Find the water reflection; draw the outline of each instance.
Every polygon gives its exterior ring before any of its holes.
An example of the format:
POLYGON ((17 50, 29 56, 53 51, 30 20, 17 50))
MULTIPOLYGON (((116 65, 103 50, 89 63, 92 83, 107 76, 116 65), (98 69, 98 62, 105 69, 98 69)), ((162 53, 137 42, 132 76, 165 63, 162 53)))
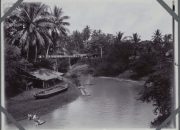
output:
MULTIPOLYGON (((111 79, 95 78, 90 82, 94 85, 87 86, 89 92, 92 96, 80 96, 77 100, 54 111, 42 117, 44 119, 48 122, 37 128, 59 128, 57 129, 64 128, 121 128, 125 127, 142 128, 150 128, 150 123, 154 118, 153 114, 152 112, 153 108, 151 104, 146 104, 136 100, 139 89, 140 88, 137 83, 128 81, 118 81, 111 79)), ((29 124, 24 121, 20 123, 25 124, 26 128, 32 128, 32 124, 29 124)))

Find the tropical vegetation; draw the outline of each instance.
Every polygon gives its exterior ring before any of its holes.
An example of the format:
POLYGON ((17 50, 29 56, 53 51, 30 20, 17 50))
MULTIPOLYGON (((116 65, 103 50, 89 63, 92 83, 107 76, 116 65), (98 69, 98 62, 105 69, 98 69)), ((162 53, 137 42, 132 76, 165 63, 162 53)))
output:
POLYGON ((155 108, 153 113, 159 116, 152 123, 153 127, 164 121, 170 114, 172 110, 172 97, 171 93, 173 89, 172 85, 173 77, 173 43, 171 34, 162 34, 158 28, 152 35, 152 40, 141 40, 139 33, 133 33, 132 36, 126 36, 121 30, 116 35, 103 33, 101 30, 92 30, 88 25, 81 31, 75 30, 71 33, 68 29, 69 24, 68 19, 71 17, 63 15, 62 8, 57 7, 57 6, 52 9, 48 6, 41 3, 22 3, 17 9, 13 11, 11 15, 6 18, 4 25, 5 35, 5 74, 6 92, 8 97, 18 93, 19 92, 24 91, 25 81, 23 77, 18 75, 22 68, 27 69, 27 66, 42 67, 53 69, 53 65, 58 62, 57 69, 59 71, 67 72, 69 68, 68 60, 64 59, 56 61, 48 58, 48 55, 57 54, 62 55, 83 54, 94 55, 97 57, 84 60, 79 60, 75 59, 70 63, 74 64, 78 62, 89 64, 89 65, 93 71, 94 76, 117 76, 127 70, 131 70, 132 74, 130 78, 135 80, 139 80, 143 77, 147 77, 147 79, 143 89, 139 94, 139 100, 146 102, 152 102, 155 108), (39 60, 38 56, 44 56, 44 60, 39 60))

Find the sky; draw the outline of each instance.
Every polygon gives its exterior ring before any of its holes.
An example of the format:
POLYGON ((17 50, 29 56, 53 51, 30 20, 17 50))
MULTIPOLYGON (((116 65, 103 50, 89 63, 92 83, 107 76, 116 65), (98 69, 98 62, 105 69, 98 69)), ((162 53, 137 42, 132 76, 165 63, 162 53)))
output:
MULTIPOLYGON (((155 0, 23 0, 26 1, 37 2, 41 2, 46 4, 53 8, 55 5, 63 9, 64 15, 70 16, 70 19, 67 21, 71 24, 68 28, 71 32, 75 30, 81 31, 87 24, 92 30, 96 29, 100 29, 106 33, 115 34, 120 31, 124 33, 125 36, 131 36, 132 34, 137 32, 141 37, 142 40, 151 40, 153 33, 156 29, 160 29, 163 34, 170 33, 172 32, 172 18, 159 3, 155 0)), ((1 4, 5 6, 15 0, 3 0, 5 4, 1 4)), ((171 6, 171 0, 163 0, 171 6)))

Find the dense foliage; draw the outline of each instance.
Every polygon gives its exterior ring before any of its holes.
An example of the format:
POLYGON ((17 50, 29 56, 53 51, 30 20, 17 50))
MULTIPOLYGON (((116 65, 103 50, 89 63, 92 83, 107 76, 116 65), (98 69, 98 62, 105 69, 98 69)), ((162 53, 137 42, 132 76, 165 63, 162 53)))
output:
POLYGON ((24 91, 25 87, 25 81, 18 75, 19 71, 19 68, 22 68, 24 64, 25 64, 29 63, 24 59, 21 57, 20 53, 20 49, 14 46, 8 45, 6 45, 5 48, 5 59, 6 57, 5 64, 5 84, 6 88, 5 90, 7 97, 14 96, 14 95, 23 91, 24 91))
MULTIPOLYGON (((173 48, 171 34, 162 35, 159 29, 155 31, 152 36, 152 40, 142 41, 139 34, 133 32, 132 36, 124 36, 124 33, 118 32, 116 35, 103 33, 101 30, 92 30, 88 25, 81 31, 76 30, 71 33, 68 31, 67 26, 70 25, 67 21, 70 17, 64 16, 61 8, 55 7, 51 12, 49 6, 39 3, 22 3, 5 21, 5 41, 6 45, 5 52, 5 76, 7 96, 11 95, 10 92, 16 93, 17 90, 22 90, 25 85, 23 78, 18 75, 18 70, 27 64, 31 62, 35 68, 42 67, 57 70, 63 72, 67 72, 69 68, 69 59, 54 60, 48 59, 47 56, 53 54, 63 55, 80 54, 84 53, 93 57, 81 61, 89 65, 93 71, 94 75, 113 76, 117 76, 121 73, 127 70, 131 70, 133 74, 133 79, 139 79, 145 76, 148 77, 143 89, 140 94, 140 100, 144 102, 152 102, 155 108, 154 113, 159 116, 151 124, 155 126, 158 125, 171 114, 172 107, 171 97, 172 85, 171 81, 173 78, 173 71, 172 67, 173 59, 173 48), (45 59, 38 60, 38 55, 43 55, 45 59)), ((77 59, 71 60, 71 64, 77 63, 77 59)))
POLYGON ((59 39, 56 38, 61 34, 65 36, 66 30, 65 26, 69 25, 69 23, 63 21, 69 18, 68 16, 62 16, 62 9, 55 7, 53 13, 50 13, 50 11, 48 11, 49 6, 39 3, 22 3, 18 8, 13 11, 11 15, 6 18, 5 23, 5 35, 8 44, 15 45, 19 47, 24 53, 27 60, 32 61, 32 60, 36 61, 37 59, 38 54, 42 54, 47 55, 49 51, 50 47, 51 47, 57 42, 52 42, 59 39))
POLYGON ((144 101, 142 102, 148 102, 146 103, 152 102, 154 107, 155 107, 154 112, 155 115, 157 115, 157 117, 152 123, 153 126, 157 126, 161 123, 170 115, 172 110, 173 110, 172 95, 173 89, 172 85, 173 83, 172 78, 173 80, 173 68, 172 64, 168 63, 163 63, 167 65, 165 66, 164 66, 156 71, 157 72, 152 73, 146 82, 144 86, 144 88, 140 93, 140 100, 144 101))
POLYGON ((56 47, 60 38, 59 36, 65 36, 67 31, 66 26, 70 25, 66 20, 70 17, 64 16, 61 8, 55 7, 51 13, 48 6, 40 3, 23 3, 10 14, 5 20, 5 24, 4 28, 5 32, 5 41, 6 45, 5 52, 5 61, 6 61, 5 65, 6 69, 5 68, 6 94, 8 96, 12 96, 20 91, 24 91, 26 87, 26 82, 25 78, 19 75, 19 71, 26 70, 29 63, 33 63, 33 66, 37 68, 39 67, 43 67, 51 69, 54 69, 54 61, 46 59, 37 62, 38 55, 43 55, 46 57, 48 53, 53 51, 52 49, 56 47))

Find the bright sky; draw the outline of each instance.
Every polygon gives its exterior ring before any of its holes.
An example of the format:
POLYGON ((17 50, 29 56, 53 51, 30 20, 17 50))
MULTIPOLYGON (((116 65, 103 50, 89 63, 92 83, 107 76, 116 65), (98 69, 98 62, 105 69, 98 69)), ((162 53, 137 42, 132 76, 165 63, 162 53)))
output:
MULTIPOLYGON (((141 39, 151 39, 152 34, 156 29, 160 29, 164 33, 171 33, 172 27, 172 18, 159 3, 155 0, 23 0, 26 1, 41 2, 53 7, 56 5, 63 8, 64 14, 70 16, 69 22, 70 22, 69 30, 72 32, 73 30, 77 30, 81 31, 86 25, 89 25, 91 29, 101 29, 103 32, 115 34, 119 31, 124 32, 126 36, 131 35, 136 32, 141 35, 141 39)), ((163 0, 171 6, 171 0, 163 0)), ((3 2, 7 4, 7 2, 13 1, 15 0, 3 0, 3 2)))

